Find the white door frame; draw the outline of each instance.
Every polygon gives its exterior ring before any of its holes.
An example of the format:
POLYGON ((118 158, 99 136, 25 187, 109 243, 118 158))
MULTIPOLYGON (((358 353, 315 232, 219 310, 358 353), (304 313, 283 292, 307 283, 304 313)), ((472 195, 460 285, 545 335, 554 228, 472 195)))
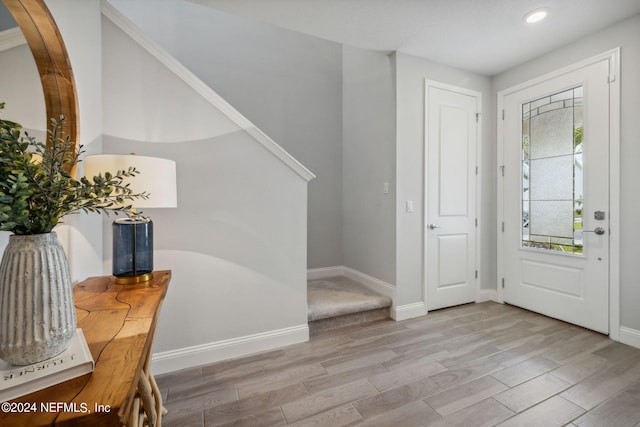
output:
POLYGON ((609 119, 610 127, 609 141, 610 163, 609 191, 610 203, 608 211, 610 215, 610 237, 609 292, 609 337, 619 342, 620 330, 620 274, 619 270, 620 256, 620 174, 619 170, 620 160, 620 48, 618 47, 587 59, 501 91, 497 92, 497 163, 498 167, 497 182, 497 250, 498 262, 497 266, 498 278, 496 286, 498 302, 504 303, 504 295, 502 286, 504 274, 504 245, 502 229, 504 220, 504 189, 502 177, 504 138, 503 119, 504 98, 510 94, 604 60, 609 60, 610 69, 609 76, 610 115, 609 119))
POLYGON ((423 301, 426 310, 428 294, 428 276, 427 271, 428 243, 427 227, 428 221, 428 193, 429 185, 427 169, 429 163, 428 150, 428 123, 429 87, 433 87, 471 96, 477 98, 477 104, 476 153, 475 163, 476 165, 476 184, 474 189, 475 193, 476 228, 475 269, 478 273, 475 282, 475 288, 476 302, 488 301, 488 298, 482 299, 480 294, 481 284, 480 276, 481 277, 479 264, 481 257, 481 233, 479 224, 481 224, 481 213, 480 206, 482 198, 481 193, 481 175, 479 165, 479 159, 481 154, 482 140, 482 119, 482 93, 477 91, 432 80, 425 79, 424 94, 425 92, 424 105, 424 142, 423 146, 424 150, 423 176, 424 180, 423 185, 423 222, 422 226, 423 256, 423 301))

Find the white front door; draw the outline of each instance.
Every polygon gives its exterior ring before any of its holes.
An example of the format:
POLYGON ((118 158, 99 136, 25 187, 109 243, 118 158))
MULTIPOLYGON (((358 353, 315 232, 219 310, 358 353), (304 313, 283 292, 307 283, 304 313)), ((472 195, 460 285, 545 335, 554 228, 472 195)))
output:
POLYGON ((500 94, 504 111, 502 122, 503 178, 503 224, 502 243, 503 297, 505 302, 604 333, 609 333, 609 124, 610 105, 609 98, 610 60, 605 59, 544 81, 500 94))
POLYGON ((478 120, 480 111, 480 94, 463 89, 426 81, 426 124, 425 128, 426 144, 425 200, 426 204, 425 230, 426 254, 426 299, 427 311, 476 301, 476 201, 478 120))

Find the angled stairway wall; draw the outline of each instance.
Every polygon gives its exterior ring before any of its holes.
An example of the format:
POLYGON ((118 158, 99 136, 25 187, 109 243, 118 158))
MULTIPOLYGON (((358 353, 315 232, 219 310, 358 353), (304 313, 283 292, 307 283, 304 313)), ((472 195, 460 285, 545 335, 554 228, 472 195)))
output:
MULTIPOLYGON (((173 269, 173 278, 160 320, 154 352, 154 370, 159 373, 258 351, 307 339, 306 272, 307 182, 315 176, 174 59, 150 40, 107 3, 102 2, 104 153, 131 153, 169 158, 177 161, 178 181, 178 209, 149 209, 144 212, 153 218, 155 225, 156 268, 173 269)), ((105 258, 110 252, 110 222, 103 223, 105 258)), ((111 260, 105 259, 105 270, 110 270, 111 260)))
POLYGON ((308 201, 308 268, 343 265, 343 206, 342 83, 342 46, 338 43, 303 34, 217 10, 202 2, 175 0, 108 0, 153 40, 296 158, 318 176, 309 184, 308 201))

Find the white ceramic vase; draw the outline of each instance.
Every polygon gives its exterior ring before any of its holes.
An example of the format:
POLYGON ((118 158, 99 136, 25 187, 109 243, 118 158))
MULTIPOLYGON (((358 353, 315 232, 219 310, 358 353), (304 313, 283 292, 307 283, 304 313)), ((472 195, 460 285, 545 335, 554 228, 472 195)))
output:
POLYGON ((65 350, 76 328, 76 320, 68 262, 64 251, 57 238, 56 233, 32 235, 11 235, 0 265, 0 358, 15 365, 25 365, 39 362, 55 356, 65 350))

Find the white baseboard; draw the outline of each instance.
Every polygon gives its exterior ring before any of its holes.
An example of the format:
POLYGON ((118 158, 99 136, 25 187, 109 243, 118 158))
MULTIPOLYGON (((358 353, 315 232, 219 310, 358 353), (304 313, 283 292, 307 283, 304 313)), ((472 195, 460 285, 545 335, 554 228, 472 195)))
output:
POLYGON ((620 327, 619 337, 619 341, 625 344, 632 346, 636 348, 640 348, 640 331, 633 329, 625 327, 620 327))
POLYGON ((342 276, 347 277, 355 281, 364 285, 375 292, 388 297, 394 302, 395 298, 395 286, 391 284, 351 268, 344 266, 334 266, 325 268, 309 269, 308 272, 308 280, 318 280, 326 278, 342 276))
POLYGON ((408 304, 406 305, 393 307, 391 315, 394 320, 399 321, 405 320, 409 319, 423 316, 427 314, 427 308, 424 302, 419 302, 417 303, 408 304))
POLYGON ((152 371, 157 375, 203 365, 237 357, 245 356, 274 349, 284 346, 308 341, 309 337, 308 324, 298 326, 215 342, 152 354, 152 371))
MULTIPOLYGON (((333 266, 308 270, 308 280, 318 280, 326 278, 341 276, 345 276, 365 285, 374 291, 391 298, 393 302, 391 309, 391 316, 394 320, 399 321, 422 316, 427 314, 426 306, 424 302, 420 302, 399 306, 395 306, 395 286, 356 270, 345 266, 333 266)), ((479 303, 489 301, 498 301, 497 291, 490 289, 480 289, 477 294, 476 302, 479 303)))
POLYGON ((476 303, 486 302, 489 301, 493 301, 498 302, 497 296, 497 292, 496 290, 486 289, 480 289, 477 294, 476 303))
POLYGON ((334 266, 330 267, 326 267, 322 268, 310 269, 308 271, 307 280, 316 280, 323 279, 331 277, 344 276, 344 266, 334 266))
POLYGON ((355 281, 363 284, 374 291, 378 293, 388 297, 393 301, 395 297, 395 287, 391 284, 348 267, 343 267, 345 276, 355 281))

